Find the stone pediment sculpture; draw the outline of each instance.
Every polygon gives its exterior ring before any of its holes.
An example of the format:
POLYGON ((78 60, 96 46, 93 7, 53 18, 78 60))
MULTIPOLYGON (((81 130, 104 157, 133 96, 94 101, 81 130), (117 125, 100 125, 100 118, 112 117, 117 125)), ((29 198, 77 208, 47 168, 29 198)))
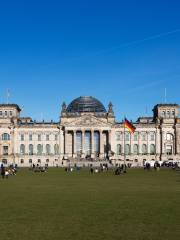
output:
POLYGON ((93 116, 86 115, 84 116, 79 117, 79 119, 74 120, 71 122, 65 124, 66 127, 93 127, 91 126, 100 127, 111 127, 111 124, 110 123, 106 123, 103 121, 93 116))

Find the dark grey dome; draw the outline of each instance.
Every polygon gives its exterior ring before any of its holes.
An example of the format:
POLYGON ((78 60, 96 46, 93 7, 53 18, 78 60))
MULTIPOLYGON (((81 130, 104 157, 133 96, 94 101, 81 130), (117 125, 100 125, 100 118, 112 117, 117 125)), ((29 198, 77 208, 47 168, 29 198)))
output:
POLYGON ((82 96, 72 101, 67 108, 67 112, 74 113, 79 112, 77 113, 84 112, 92 112, 105 113, 106 111, 105 107, 103 105, 100 101, 93 97, 89 96, 82 96))

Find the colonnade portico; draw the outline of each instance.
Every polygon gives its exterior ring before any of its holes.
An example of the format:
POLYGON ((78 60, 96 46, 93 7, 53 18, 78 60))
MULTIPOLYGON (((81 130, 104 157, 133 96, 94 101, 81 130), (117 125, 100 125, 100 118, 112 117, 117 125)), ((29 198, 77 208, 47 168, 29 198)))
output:
POLYGON ((107 157, 109 154, 111 144, 110 139, 111 141, 111 131, 108 129, 103 129, 97 130, 99 129, 92 129, 79 128, 75 129, 64 129, 64 156, 69 157, 77 158, 78 157, 84 158, 88 156, 92 158, 100 157, 101 158, 107 157))

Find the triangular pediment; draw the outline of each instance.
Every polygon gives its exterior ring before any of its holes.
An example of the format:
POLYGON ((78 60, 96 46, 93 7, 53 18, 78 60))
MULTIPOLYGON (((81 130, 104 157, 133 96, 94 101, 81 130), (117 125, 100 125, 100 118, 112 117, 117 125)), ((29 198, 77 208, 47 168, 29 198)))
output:
POLYGON ((75 119, 74 119, 70 122, 64 124, 66 128, 67 127, 111 127, 112 124, 108 123, 107 123, 101 119, 91 115, 84 115, 80 117, 78 117, 75 119))

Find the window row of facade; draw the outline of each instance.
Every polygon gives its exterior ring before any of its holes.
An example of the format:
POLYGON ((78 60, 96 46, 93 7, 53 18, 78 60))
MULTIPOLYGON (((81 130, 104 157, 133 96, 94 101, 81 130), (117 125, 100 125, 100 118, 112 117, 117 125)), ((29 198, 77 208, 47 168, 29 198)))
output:
MULTIPOLYGON (((42 161, 44 164, 45 162, 47 166, 48 165, 50 161, 49 159, 46 159, 43 161, 41 159, 38 159, 35 161, 31 159, 29 159, 28 162, 30 165, 34 164, 38 164, 38 165, 42 163, 42 161)), ((25 162, 25 160, 24 159, 20 159, 20 164, 24 164, 25 162)), ((54 164, 56 165, 58 161, 58 159, 54 159, 54 164)))
POLYGON ((174 109, 172 110, 163 110, 161 113, 161 117, 164 118, 174 118, 175 116, 175 110, 174 109))
POLYGON ((51 144, 46 144, 45 147, 41 144, 38 144, 35 148, 33 144, 29 144, 28 149, 25 148, 27 147, 23 144, 20 145, 19 153, 22 155, 26 154, 33 155, 35 154, 40 155, 46 154, 47 155, 55 154, 55 155, 59 154, 59 146, 60 145, 56 144, 53 146, 49 145, 51 144))
MULTIPOLYGON (((52 135, 53 134, 40 135, 42 134, 35 135, 29 134, 29 138, 28 136, 29 141, 37 140, 40 141, 44 140, 49 141, 51 140, 58 141, 58 134, 52 135)), ((137 132, 132 135, 134 141, 137 141, 141 139, 143 141, 147 141, 148 134, 144 132, 138 133, 140 132, 137 132)), ((124 133, 119 131, 117 132, 116 133, 116 141, 122 141, 124 136, 124 133)), ((172 140, 173 140, 173 134, 169 133, 168 132, 165 136, 165 139, 169 141, 172 140)), ((7 133, 3 133, 1 139, 4 140, 10 140, 10 135, 7 133)), ((126 141, 130 141, 131 135, 130 133, 126 132, 125 135, 125 139, 126 141)), ((151 141, 155 141, 155 133, 150 133, 149 136, 150 136, 149 140, 151 141)), ((25 141, 25 135, 23 134, 18 135, 20 136, 20 141, 25 141)))
MULTIPOLYGON (((155 141, 155 133, 148 133, 150 134, 143 132, 136 132, 132 135, 130 133, 126 132, 125 135, 125 141, 130 141, 131 137, 131 136, 133 137, 132 140, 137 141, 141 140, 143 141, 147 141, 148 137, 149 134, 149 141, 155 141)), ((124 137, 124 133, 122 132, 116 132, 116 141, 123 141, 124 137)), ((169 133, 168 132, 165 136, 165 140, 170 141, 174 140, 173 139, 173 134, 169 133)))
MULTIPOLYGON (((128 144, 125 144, 125 154, 128 155, 132 154, 137 155, 141 153, 141 154, 146 155, 146 154, 155 155, 156 153, 156 148, 154 144, 151 144, 149 147, 145 144, 143 144, 140 146, 136 144, 135 143, 132 147, 128 144)), ((165 145, 165 153, 168 155, 172 155, 173 153, 173 147, 174 146, 166 144, 168 145, 165 145)), ((121 155, 124 154, 122 145, 121 144, 117 144, 116 147, 116 153, 117 155, 121 155)))
MULTIPOLYGON (((44 135, 38 134, 37 135, 29 134, 28 136, 28 140, 31 141, 35 140, 42 141, 42 140, 51 141, 51 140, 54 141, 58 141, 58 134, 52 135, 53 134, 48 134, 44 135)), ((9 141, 10 139, 10 135, 7 133, 3 133, 1 139, 5 141, 9 141)), ((21 141, 25 141, 25 139, 26 139, 24 134, 20 134, 19 136, 19 140, 21 141)))
MULTIPOLYGON (((131 136, 134 141, 137 141, 141 139, 142 141, 146 141, 148 139, 148 135, 150 136, 149 139, 151 141, 155 141, 155 133, 153 132, 149 133, 149 134, 145 132, 136 132, 132 135, 128 132, 126 132, 125 135, 125 141, 130 141, 131 138, 131 136)), ((118 131, 117 133, 116 131, 116 141, 122 141, 124 138, 124 132, 122 132, 118 131)))
MULTIPOLYGON (((37 141, 35 140, 40 141, 44 140, 47 141, 52 141, 50 140, 54 141, 58 141, 58 134, 44 134, 46 135, 42 134, 29 134, 28 136, 28 140, 31 141, 37 141)), ((25 141, 27 139, 25 134, 20 134, 19 136, 19 140, 21 141, 25 141)))
POLYGON ((13 111, 0 111, 0 118, 3 117, 12 117, 13 115, 13 111))
MULTIPOLYGON (((131 149, 131 146, 129 144, 125 144, 125 153, 126 155, 130 155, 131 153, 137 155, 140 153, 140 146, 136 144, 135 143, 131 149)), ((156 149, 154 144, 151 144, 148 150, 148 146, 145 144, 144 143, 141 147, 141 152, 143 155, 148 154, 148 153, 152 155, 156 154, 156 149)), ((119 155, 123 154, 123 148, 121 144, 117 144, 116 149, 116 154, 119 155)))

